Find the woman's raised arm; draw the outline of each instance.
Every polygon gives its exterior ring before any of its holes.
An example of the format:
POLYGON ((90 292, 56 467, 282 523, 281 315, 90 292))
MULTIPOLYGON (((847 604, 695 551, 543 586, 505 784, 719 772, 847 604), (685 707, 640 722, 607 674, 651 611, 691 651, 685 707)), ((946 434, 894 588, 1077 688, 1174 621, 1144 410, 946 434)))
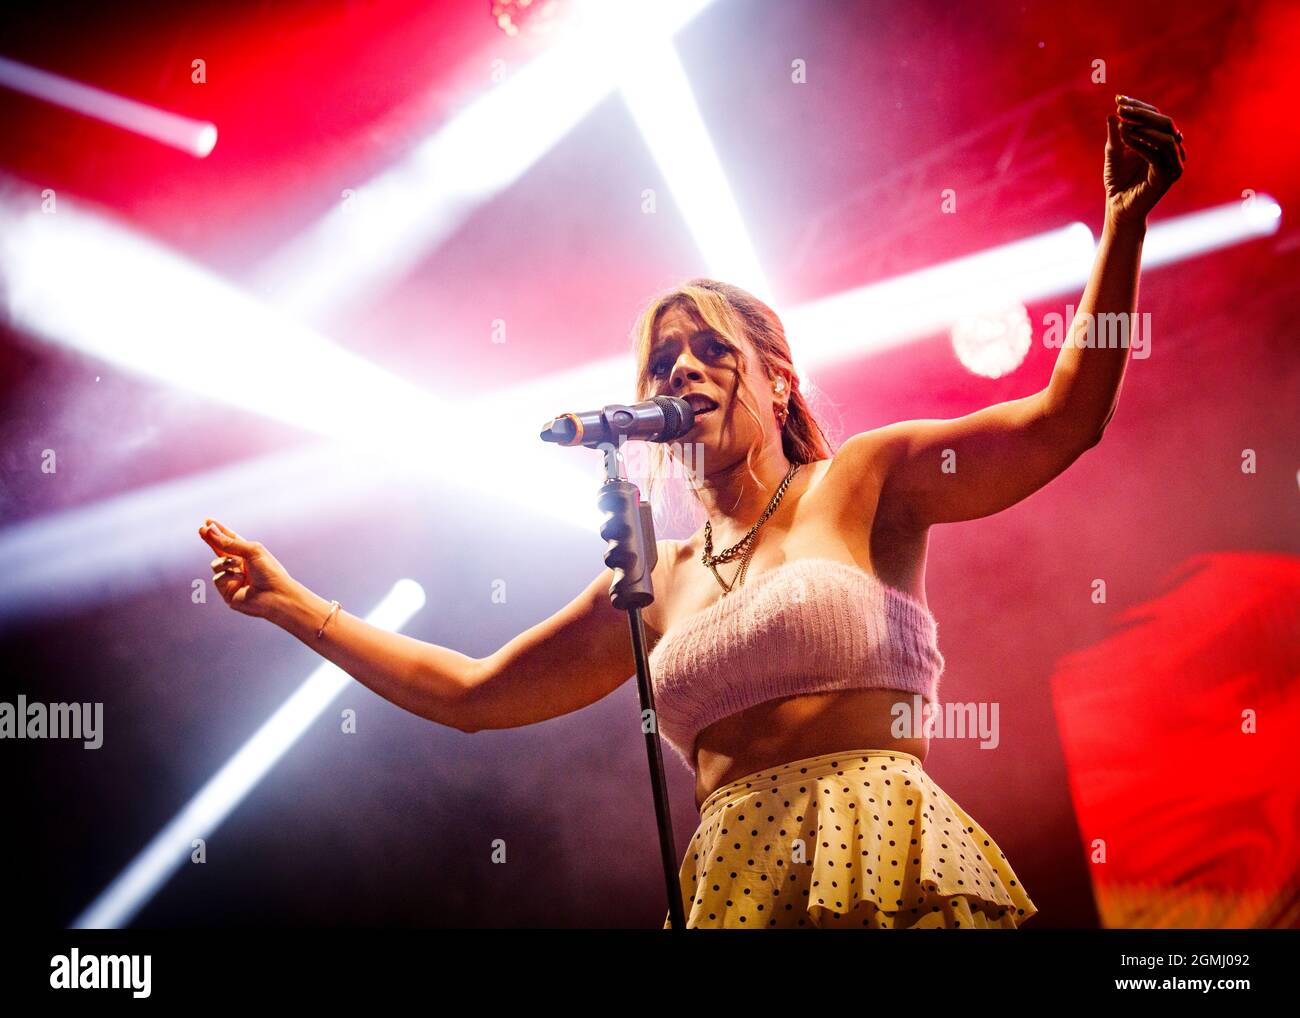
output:
POLYGON ((1182 173, 1185 156, 1181 134, 1170 118, 1148 104, 1117 95, 1117 114, 1110 116, 1103 174, 1107 200, 1103 231, 1090 277, 1046 388, 1032 395, 990 406, 960 418, 904 421, 850 437, 837 453, 871 493, 878 493, 877 519, 903 532, 920 532, 934 524, 977 519, 1007 509, 1044 486, 1100 440, 1115 411, 1130 351, 1129 332, 1135 321, 1139 271, 1148 212, 1182 173), (1124 329, 1118 341, 1101 333, 1112 324, 1124 329))

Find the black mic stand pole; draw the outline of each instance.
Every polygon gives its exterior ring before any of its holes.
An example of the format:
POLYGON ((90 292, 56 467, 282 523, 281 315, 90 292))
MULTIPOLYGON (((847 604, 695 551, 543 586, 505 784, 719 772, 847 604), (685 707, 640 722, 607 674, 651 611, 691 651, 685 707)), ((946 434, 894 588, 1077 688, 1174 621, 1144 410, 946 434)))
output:
POLYGON ((643 628, 641 609, 654 601, 652 574, 657 561, 657 547, 650 503, 640 500, 638 487, 625 478, 620 450, 610 442, 601 444, 607 479, 601 487, 597 505, 608 517, 599 532, 610 544, 603 561, 616 573, 609 595, 614 608, 628 611, 645 739, 667 893, 671 928, 678 931, 686 928, 664 770, 643 628))

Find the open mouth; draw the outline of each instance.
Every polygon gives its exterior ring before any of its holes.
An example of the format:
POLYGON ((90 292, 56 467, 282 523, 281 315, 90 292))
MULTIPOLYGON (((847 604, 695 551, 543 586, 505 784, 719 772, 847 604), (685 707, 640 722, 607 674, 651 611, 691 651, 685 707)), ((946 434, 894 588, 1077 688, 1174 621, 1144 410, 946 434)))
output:
POLYGON ((692 407, 696 420, 718 409, 718 405, 712 400, 700 395, 693 394, 685 398, 687 403, 692 407))

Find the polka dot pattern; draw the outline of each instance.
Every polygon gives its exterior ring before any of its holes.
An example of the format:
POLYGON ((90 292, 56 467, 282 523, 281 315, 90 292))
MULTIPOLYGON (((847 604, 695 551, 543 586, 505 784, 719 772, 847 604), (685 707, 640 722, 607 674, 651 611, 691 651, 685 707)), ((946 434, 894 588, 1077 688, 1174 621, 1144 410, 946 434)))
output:
POLYGON ((807 758, 741 778, 716 790, 701 807, 701 820, 682 863, 680 877, 688 928, 1017 928, 1038 911, 993 838, 927 776, 917 756, 892 750, 859 750, 807 758))

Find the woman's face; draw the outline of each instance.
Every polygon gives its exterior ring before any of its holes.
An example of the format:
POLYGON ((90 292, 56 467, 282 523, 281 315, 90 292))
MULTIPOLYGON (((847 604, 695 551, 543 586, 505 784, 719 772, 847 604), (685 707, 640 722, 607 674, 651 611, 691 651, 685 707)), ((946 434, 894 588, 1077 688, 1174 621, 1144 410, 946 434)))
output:
POLYGON ((688 399, 697 409, 694 427, 677 441, 697 444, 704 455, 703 471, 705 475, 743 460, 751 446, 779 439, 779 430, 771 413, 770 384, 750 344, 742 340, 740 349, 679 304, 661 314, 649 361, 652 395, 665 394, 688 399), (736 398, 742 386, 748 386, 750 397, 766 426, 761 430, 739 406, 736 398), (703 414, 704 401, 712 401, 718 408, 703 414))

